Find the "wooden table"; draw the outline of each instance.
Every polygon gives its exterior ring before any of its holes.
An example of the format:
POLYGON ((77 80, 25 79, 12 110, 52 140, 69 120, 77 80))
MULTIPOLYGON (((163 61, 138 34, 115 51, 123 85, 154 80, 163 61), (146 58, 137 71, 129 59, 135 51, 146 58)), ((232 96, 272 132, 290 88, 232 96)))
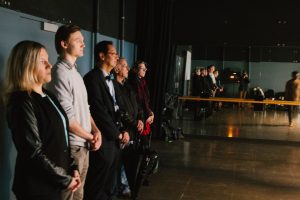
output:
POLYGON ((219 97, 205 98, 190 96, 184 96, 180 97, 177 97, 181 100, 185 100, 200 101, 209 101, 226 102, 243 103, 247 103, 264 104, 268 104, 287 105, 296 105, 294 106, 300 105, 300 101, 292 101, 276 100, 272 100, 268 99, 260 101, 254 99, 250 99, 232 98, 225 98, 219 97))

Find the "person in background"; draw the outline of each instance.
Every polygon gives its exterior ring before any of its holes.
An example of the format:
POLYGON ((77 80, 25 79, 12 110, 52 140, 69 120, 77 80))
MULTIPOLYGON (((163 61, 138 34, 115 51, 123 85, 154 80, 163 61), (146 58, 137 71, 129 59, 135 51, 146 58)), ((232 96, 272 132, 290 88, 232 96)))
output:
MULTIPOLYGON (((300 101, 300 73, 297 71, 293 71, 291 75, 292 75, 292 79, 288 80, 285 87, 285 100, 290 101, 300 101)), ((287 110, 288 114, 289 126, 292 127, 293 125, 292 113, 293 111, 294 106, 289 105, 287 110)))
POLYGON ((200 96, 201 90, 201 82, 200 84, 201 75, 200 77, 201 73, 200 68, 197 68, 195 71, 195 72, 192 77, 192 96, 200 96))
POLYGON ((36 42, 30 41, 23 41, 15 45, 11 52, 8 62, 7 78, 6 82, 7 102, 7 119, 9 128, 11 129, 13 140, 17 150, 17 156, 13 186, 13 190, 18 200, 56 200, 61 199, 61 194, 65 189, 73 193, 80 187, 81 183, 77 166, 70 155, 70 147, 68 135, 68 119, 63 109, 55 97, 42 86, 51 81, 51 65, 48 60, 48 55, 44 46, 36 42))
POLYGON ((83 56, 84 43, 84 39, 79 27, 75 25, 62 25, 57 31, 55 35, 55 44, 56 50, 59 55, 57 62, 53 67, 52 74, 53 79, 48 85, 49 90, 54 93, 61 104, 67 115, 69 120, 69 132, 71 152, 79 168, 79 172, 82 182, 81 186, 75 193, 66 192, 63 199, 69 199, 82 200, 84 195, 84 189, 83 189, 89 164, 89 150, 94 151, 98 150, 102 144, 101 134, 94 121, 90 113, 87 96, 87 92, 82 78, 77 69, 76 59, 83 56))
POLYGON ((200 68, 200 97, 209 98, 211 95, 210 84, 208 79, 207 76, 208 75, 207 70, 206 68, 200 68))
MULTIPOLYGON (((195 71, 195 72, 192 77, 192 96, 200 97, 201 95, 201 73, 200 68, 197 68, 195 71)), ((200 106, 201 102, 199 101, 195 101, 194 103, 193 101, 194 113, 194 119, 197 121, 200 110, 200 106)))
POLYGON ((215 66, 213 65, 209 65, 207 68, 207 74, 208 72, 207 79, 208 80, 211 93, 211 97, 215 97, 217 87, 216 84, 216 80, 213 72, 215 71, 215 66))
MULTIPOLYGON (((247 95, 248 90, 248 86, 250 82, 247 72, 244 71, 239 79, 239 96, 241 99, 245 99, 247 95)), ((244 107, 244 104, 239 103, 239 107, 242 108, 244 107)))
MULTIPOLYGON (((215 70, 213 73, 215 77, 216 83, 216 97, 220 97, 223 91, 223 87, 220 80, 219 75, 219 70, 215 70)), ((215 105, 215 109, 216 111, 220 111, 222 104, 222 102, 216 102, 215 105)))

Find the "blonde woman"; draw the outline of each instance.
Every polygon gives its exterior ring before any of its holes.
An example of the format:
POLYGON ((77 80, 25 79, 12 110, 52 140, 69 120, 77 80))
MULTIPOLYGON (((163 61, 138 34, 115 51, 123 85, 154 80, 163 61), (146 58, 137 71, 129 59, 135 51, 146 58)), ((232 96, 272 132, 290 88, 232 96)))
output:
POLYGON ((51 65, 48 61, 48 55, 44 46, 36 42, 30 41, 21 41, 12 50, 8 61, 6 81, 7 119, 10 130, 11 129, 13 140, 17 150, 17 155, 14 180, 13 185, 13 191, 18 199, 31 200, 56 200, 61 199, 61 192, 66 189, 74 191, 81 185, 77 167, 70 156, 68 133, 67 129, 68 125, 68 121, 66 115, 55 97, 42 87, 44 84, 50 82, 51 78, 51 65))

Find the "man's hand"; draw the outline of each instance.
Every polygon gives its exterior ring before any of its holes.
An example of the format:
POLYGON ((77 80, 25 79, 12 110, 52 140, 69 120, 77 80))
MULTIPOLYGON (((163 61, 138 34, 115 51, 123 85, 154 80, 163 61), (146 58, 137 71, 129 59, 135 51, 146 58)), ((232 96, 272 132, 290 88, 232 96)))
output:
POLYGON ((74 170, 73 173, 73 177, 80 177, 79 171, 78 170, 74 170))
POLYGON ((101 134, 99 130, 98 130, 94 132, 93 133, 93 138, 91 141, 90 139, 91 151, 95 151, 99 149, 102 143, 102 138, 101 134))
POLYGON ((81 185, 81 181, 79 173, 76 169, 73 174, 73 176, 71 181, 67 188, 67 190, 69 190, 73 192, 75 192, 81 185))
POLYGON ((127 144, 129 142, 130 138, 128 132, 123 132, 122 136, 123 135, 121 142, 125 144, 127 144))
POLYGON ((144 128, 144 123, 140 120, 138 120, 137 128, 138 132, 142 132, 144 128))

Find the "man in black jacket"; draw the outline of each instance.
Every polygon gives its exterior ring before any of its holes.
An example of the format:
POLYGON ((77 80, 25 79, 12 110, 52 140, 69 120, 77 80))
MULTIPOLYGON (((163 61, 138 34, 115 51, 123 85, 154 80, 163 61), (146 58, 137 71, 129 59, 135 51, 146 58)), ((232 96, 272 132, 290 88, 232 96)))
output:
POLYGON ((120 149, 120 143, 124 144, 129 142, 129 136, 128 132, 120 132, 118 125, 119 120, 118 117, 118 113, 122 107, 121 101, 119 98, 119 92, 115 85, 116 83, 111 79, 110 72, 117 64, 118 58, 119 58, 115 48, 111 41, 102 41, 95 46, 94 52, 96 65, 95 68, 85 75, 84 79, 87 90, 91 113, 97 126, 102 131, 102 147, 97 151, 90 154, 90 165, 87 177, 87 182, 85 188, 85 199, 90 200, 109 200, 113 197, 113 192, 116 182, 116 177, 118 166, 119 153, 120 149))
POLYGON ((124 109, 128 115, 126 122, 126 128, 128 131, 133 144, 124 148, 122 152, 121 158, 122 166, 120 170, 120 186, 119 197, 127 197, 133 195, 135 196, 134 186, 137 172, 138 162, 140 158, 140 152, 135 151, 134 147, 135 147, 140 135, 144 129, 144 125, 142 121, 143 117, 143 112, 141 106, 138 105, 136 98, 136 94, 131 86, 126 79, 128 78, 129 67, 125 58, 120 58, 117 65, 114 69, 115 76, 120 92, 120 96, 124 103, 124 109))

